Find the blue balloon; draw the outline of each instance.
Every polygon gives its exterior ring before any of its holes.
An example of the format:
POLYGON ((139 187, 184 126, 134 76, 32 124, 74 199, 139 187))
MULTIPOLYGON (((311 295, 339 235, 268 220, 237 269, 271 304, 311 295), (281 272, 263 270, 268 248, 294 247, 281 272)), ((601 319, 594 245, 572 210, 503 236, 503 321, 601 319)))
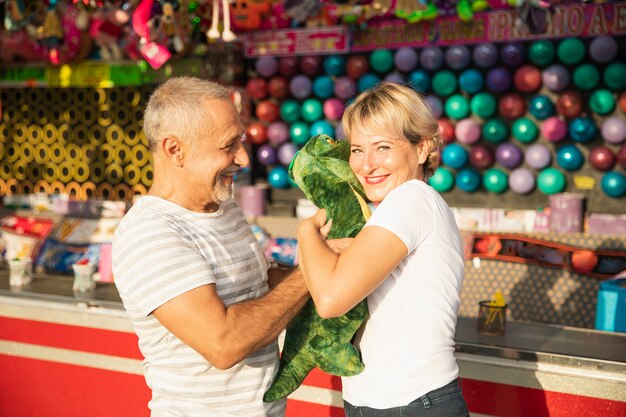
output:
POLYGON ((482 90, 484 86, 484 80, 482 74, 478 70, 474 69, 469 69, 460 74, 459 81, 460 89, 470 94, 474 94, 482 90))
POLYGON ((312 88, 315 95, 320 98, 325 99, 332 97, 334 93, 334 82, 328 75, 322 75, 315 78, 313 84, 312 88))
POLYGON ((480 187, 481 181, 481 175, 475 170, 471 168, 465 168, 458 172, 456 179, 456 186, 462 190, 469 193, 476 191, 480 187))
POLYGON ((456 169, 462 168, 467 163, 468 159, 468 154, 466 150, 461 146, 457 144, 453 143, 445 147, 442 153, 442 162, 446 165, 456 169))
POLYGON ((511 88, 512 82, 512 78, 509 71, 503 67, 498 67, 490 70, 487 75, 487 84, 488 88, 494 92, 499 93, 503 93, 507 91, 511 88))
POLYGON ((323 134, 327 135, 334 138, 335 131, 333 127, 330 123, 325 120, 318 120, 311 124, 310 131, 310 136, 312 137, 316 135, 323 134))
POLYGON ((620 172, 613 171, 605 174, 602 178, 601 183, 601 187, 605 194, 609 195, 610 197, 619 198, 626 194, 626 177, 620 172))
POLYGON ((571 121, 569 127, 568 132, 572 139, 578 142, 585 143, 593 141, 597 133, 597 128, 592 118, 586 117, 578 117, 571 121))
POLYGON ((415 71, 411 72, 408 77, 409 82, 414 89, 419 92, 425 93, 430 89, 431 85, 431 79, 430 74, 426 71, 420 69, 415 71))
POLYGON ((365 73, 357 82, 357 88, 358 92, 362 92, 373 87, 381 81, 380 77, 375 74, 371 73, 365 73))
POLYGON ((278 188, 284 188, 288 187, 290 183, 287 169, 283 166, 277 166, 271 170, 268 174, 268 182, 271 187, 278 188))
POLYGON ((584 161, 584 157, 581 151, 573 144, 569 144, 562 147, 557 151, 556 160, 559 165, 563 168, 569 171, 576 171, 582 166, 584 161))
POLYGON ((323 62, 323 66, 325 73, 331 75, 336 76, 340 76, 345 74, 346 58, 342 55, 331 55, 326 58, 323 62))
POLYGON ((529 107, 529 111, 533 116, 539 120, 544 120, 554 115, 555 113, 555 107, 553 103, 548 96, 540 95, 531 99, 529 107))

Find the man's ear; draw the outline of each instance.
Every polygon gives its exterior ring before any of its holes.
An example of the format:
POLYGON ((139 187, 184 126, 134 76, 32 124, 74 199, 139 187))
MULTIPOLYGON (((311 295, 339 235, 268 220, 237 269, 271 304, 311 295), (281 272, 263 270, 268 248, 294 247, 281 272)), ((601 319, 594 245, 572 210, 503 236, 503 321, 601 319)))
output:
POLYGON ((176 167, 183 167, 184 155, 182 143, 178 138, 169 136, 165 138, 161 142, 163 152, 166 158, 173 163, 176 167))

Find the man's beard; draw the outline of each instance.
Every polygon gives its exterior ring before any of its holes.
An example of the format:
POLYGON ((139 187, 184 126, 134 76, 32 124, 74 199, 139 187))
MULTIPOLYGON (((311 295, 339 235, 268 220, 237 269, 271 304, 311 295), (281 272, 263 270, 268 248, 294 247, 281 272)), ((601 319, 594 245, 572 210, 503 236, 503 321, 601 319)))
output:
POLYGON ((213 197, 216 203, 220 203, 229 199, 233 198, 234 192, 233 188, 234 182, 234 177, 231 183, 225 184, 224 182, 220 181, 217 182, 213 190, 213 197))

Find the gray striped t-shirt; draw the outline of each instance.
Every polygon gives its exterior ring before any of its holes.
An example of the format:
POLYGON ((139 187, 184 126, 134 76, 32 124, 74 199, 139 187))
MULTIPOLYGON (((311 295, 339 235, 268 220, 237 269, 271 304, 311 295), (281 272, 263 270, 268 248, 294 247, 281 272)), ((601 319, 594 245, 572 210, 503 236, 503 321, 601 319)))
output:
POLYGON ((154 394, 149 404, 153 417, 170 416, 201 417, 215 416, 224 417, 283 416, 286 402, 264 403, 261 398, 272 380, 278 366, 278 344, 274 343, 262 349, 228 370, 217 370, 198 353, 169 332, 150 312, 176 296, 203 285, 215 284, 217 292, 227 306, 242 301, 259 297, 267 293, 267 264, 259 245, 237 204, 232 199, 224 202, 216 213, 194 213, 159 197, 145 196, 137 201, 117 227, 113 244, 113 270, 115 283, 139 338, 139 347, 145 358, 144 367, 145 379, 154 394))

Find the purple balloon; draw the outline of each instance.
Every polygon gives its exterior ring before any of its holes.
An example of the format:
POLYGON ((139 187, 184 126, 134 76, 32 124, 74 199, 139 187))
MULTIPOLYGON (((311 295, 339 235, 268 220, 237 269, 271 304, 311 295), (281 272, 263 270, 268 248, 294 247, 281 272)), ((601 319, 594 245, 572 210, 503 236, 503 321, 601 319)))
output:
POLYGON ((475 65, 480 68, 489 68, 495 65, 498 59, 498 52, 497 48, 494 44, 490 43, 483 43, 475 46, 472 54, 473 60, 475 65))
POLYGON ((441 68, 444 62, 444 58, 443 53, 439 47, 427 47, 421 51, 419 60, 422 67, 427 70, 433 71, 441 68))
POLYGON ((502 61, 505 65, 509 67, 516 68, 522 65, 524 61, 524 49, 522 45, 518 43, 510 43, 503 46, 500 52, 501 57, 502 61))
POLYGON ((499 145, 496 149, 496 161, 501 165, 507 168, 512 169, 516 168, 522 163, 523 159, 523 154, 519 147, 512 143, 505 142, 499 145))
POLYGON ((616 145, 623 143, 626 139, 626 121, 621 117, 608 117, 604 122, 601 129, 601 134, 603 139, 608 143, 616 145))
POLYGON ((335 139, 339 140, 343 140, 347 139, 341 123, 340 121, 336 126, 335 129, 335 139))
POLYGON ((487 85, 490 90, 496 93, 503 93, 509 90, 512 84, 512 78, 509 72, 506 68, 502 67, 498 67, 489 71, 487 75, 487 85))
POLYGON ((413 48, 408 47, 404 47, 397 50, 394 55, 394 64, 396 68, 400 71, 407 73, 411 71, 416 68, 418 61, 418 56, 416 50, 413 48))
POLYGON ((276 150, 269 145, 261 145, 257 150, 256 155, 257 159, 261 164, 266 165, 272 165, 276 164, 277 160, 276 150))
POLYGON ((392 83, 401 84, 405 84, 406 80, 404 76, 400 73, 396 71, 395 71, 388 74, 384 77, 384 81, 392 83))
POLYGON ((355 95, 357 91, 356 83, 353 79, 347 76, 343 76, 335 79, 334 89, 334 93, 339 99, 347 100, 355 95))
POLYGON ((514 192, 518 194, 526 194, 533 190, 535 186, 535 178, 531 171, 525 168, 517 168, 510 173, 509 178, 509 188, 514 192))
POLYGON ((589 53, 592 59, 596 62, 605 64, 610 62, 617 56, 618 50, 618 46, 617 42, 613 37, 607 36, 600 36, 593 39, 589 45, 589 53))
POLYGON ((544 70, 542 74, 542 79, 543 83, 546 87, 552 91, 557 92, 563 91, 569 85, 570 81, 570 75, 568 70, 563 66, 559 64, 551 65, 544 70))
POLYGON ((525 163, 530 167, 537 170, 540 170, 550 165, 552 158, 551 154, 549 150, 545 145, 537 143, 532 145, 528 147, 525 153, 525 163))
POLYGON ((289 139, 289 128, 286 123, 280 121, 270 123, 267 129, 266 133, 269 143, 275 145, 279 145, 285 142, 289 139))
POLYGON ((429 95, 424 98, 427 105, 428 105, 432 112, 434 117, 438 119, 442 117, 443 115, 444 107, 443 109, 443 104, 441 100, 438 96, 434 95, 429 95))
POLYGON ((294 143, 288 142, 281 145, 278 149, 277 154, 277 158, 280 163, 286 166, 290 164, 294 156, 298 149, 294 143))
POLYGON ((289 84, 289 89, 293 97, 299 99, 303 99, 307 98, 311 95, 312 91, 312 82, 307 76, 303 75, 297 75, 292 78, 289 84))
POLYGON ((278 61, 273 57, 262 57, 256 60, 255 66, 256 72, 263 77, 267 78, 271 77, 277 73, 278 69, 278 61))
POLYGON ((469 50, 466 46, 462 45, 455 45, 447 48, 445 55, 445 60, 448 66, 449 67, 456 70, 460 70, 463 69, 469 65, 471 58, 471 54, 469 50))

